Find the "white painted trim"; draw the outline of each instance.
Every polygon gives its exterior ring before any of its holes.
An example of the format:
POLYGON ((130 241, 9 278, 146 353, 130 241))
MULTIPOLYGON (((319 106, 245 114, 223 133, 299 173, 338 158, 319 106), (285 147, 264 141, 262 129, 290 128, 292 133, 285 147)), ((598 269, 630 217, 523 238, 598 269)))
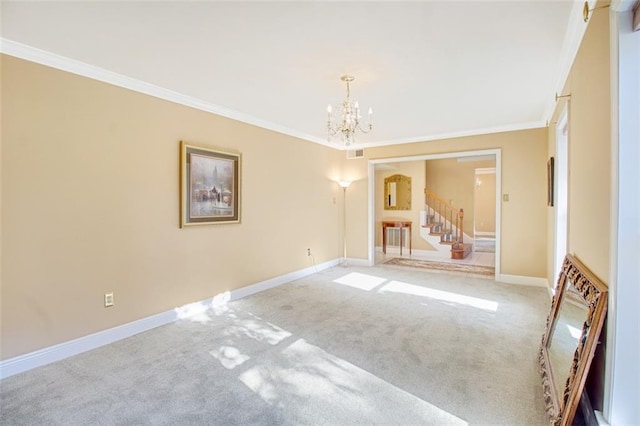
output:
POLYGON ((610 65, 610 92, 611 103, 610 107, 611 121, 611 154, 610 165, 611 169, 610 196, 609 269, 608 285, 607 340, 605 358, 605 370, 603 400, 603 411, 602 416, 610 421, 613 402, 615 367, 616 318, 617 309, 616 305, 618 232, 618 180, 619 130, 618 126, 619 116, 619 90, 618 86, 619 78, 619 14, 614 12, 609 14, 609 29, 610 35, 609 39, 610 65))
POLYGON ((347 267, 352 266, 365 267, 369 267, 374 265, 371 265, 368 259, 354 258, 347 258, 347 267))
POLYGON ((535 277, 505 274, 501 274, 496 277, 496 281, 512 284, 529 286, 542 287, 549 288, 547 279, 542 277, 535 277))
POLYGON ((496 170, 496 168, 494 167, 491 167, 487 168, 476 168, 475 170, 475 174, 495 174, 496 170))
POLYGON ((606 419, 604 417, 602 412, 597 410, 594 410, 595 415, 598 426, 610 426, 606 419))
POLYGON ((637 163, 640 159, 640 124, 637 119, 640 114, 640 58, 637 54, 640 49, 640 34, 632 29, 632 12, 625 8, 625 4, 618 2, 614 6, 618 8, 610 13, 611 137, 611 177, 609 263, 609 303, 608 312, 603 414, 607 422, 613 425, 634 424, 640 417, 640 407, 637 403, 637 396, 640 391, 640 367, 637 361, 640 353, 637 337, 640 332, 640 314, 636 306, 640 300, 640 289, 637 284, 640 268, 637 261, 640 250, 640 205, 637 200, 640 193, 640 174, 637 163))
POLYGON ((69 341, 12 358, 0 362, 0 380, 23 372, 77 355, 84 352, 104 346, 129 337, 198 313, 210 308, 220 296, 222 301, 236 300, 272 288, 332 267, 338 265, 340 259, 335 259, 318 265, 289 273, 245 287, 231 291, 227 294, 204 300, 167 311, 69 341))
POLYGON ((501 273, 501 237, 502 221, 501 217, 502 207, 502 169, 501 148, 494 151, 496 156, 495 165, 496 170, 495 181, 495 191, 496 197, 495 216, 495 254, 494 259, 495 277, 497 278, 501 273))
POLYGON ((477 231, 473 234, 478 237, 488 237, 495 238, 496 233, 494 232, 477 231))
POLYGON ((95 66, 4 38, 0 38, 0 53, 26 60, 103 82, 196 109, 239 121, 259 127, 336 149, 345 149, 343 145, 329 142, 325 139, 311 135, 237 111, 142 81, 95 66))
MULTIPOLYGON (((374 165, 376 164, 393 163, 413 161, 431 160, 466 157, 493 155, 496 155, 502 150, 498 149, 486 149, 480 150, 458 152, 452 152, 432 154, 424 154, 409 156, 388 158, 376 159, 372 159, 368 160, 369 163, 374 165)), ((496 169, 498 166, 496 163, 496 169)))
POLYGON ((549 286, 547 286, 547 292, 549 296, 549 299, 552 300, 554 296, 554 290, 549 286))
POLYGON ((376 160, 369 160, 368 165, 368 238, 368 259, 371 266, 375 264, 375 197, 375 164, 382 164, 383 162, 378 163, 376 160))
POLYGON ((29 353, 5 360, 0 362, 0 379, 2 379, 82 353, 126 338, 169 323, 177 319, 177 314, 175 310, 171 310, 112 328, 29 353))
POLYGON ((544 127, 546 122, 541 121, 522 123, 486 128, 474 129, 465 131, 390 140, 384 140, 365 143, 359 143, 355 146, 347 146, 308 134, 262 119, 187 95, 164 88, 102 68, 43 50, 5 38, 0 38, 0 52, 12 56, 110 84, 140 93, 232 119, 266 129, 339 150, 349 150, 409 143, 414 143, 444 139, 521 130, 544 127))

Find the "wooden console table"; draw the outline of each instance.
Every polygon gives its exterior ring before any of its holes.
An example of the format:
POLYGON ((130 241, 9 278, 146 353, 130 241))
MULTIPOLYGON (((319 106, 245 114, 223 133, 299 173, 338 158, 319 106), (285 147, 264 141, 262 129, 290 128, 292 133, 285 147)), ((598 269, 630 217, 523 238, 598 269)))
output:
POLYGON ((410 254, 411 256, 412 245, 412 241, 411 237, 412 233, 412 221, 396 220, 387 220, 382 222, 382 249, 384 254, 386 254, 387 234, 387 228, 400 228, 400 255, 402 255, 403 239, 403 228, 409 228, 408 236, 409 234, 409 246, 410 254))

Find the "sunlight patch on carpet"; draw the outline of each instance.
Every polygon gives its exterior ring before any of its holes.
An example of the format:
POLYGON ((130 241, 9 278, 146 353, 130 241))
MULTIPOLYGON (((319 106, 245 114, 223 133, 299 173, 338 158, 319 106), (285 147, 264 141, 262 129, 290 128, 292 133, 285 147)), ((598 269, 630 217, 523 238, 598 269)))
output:
POLYGON ((304 339, 298 339, 279 354, 242 373, 239 378, 246 386, 271 405, 285 409, 299 419, 321 419, 324 424, 343 424, 348 419, 357 419, 358 423, 395 424, 431 424, 468 425, 466 421, 419 398, 344 360, 330 354, 320 348, 307 343, 304 339))
POLYGON ((352 272, 334 280, 334 282, 340 284, 359 289, 369 291, 385 282, 387 280, 384 278, 378 277, 371 275, 360 273, 352 272))
POLYGON ((210 352, 213 357, 219 360, 223 367, 230 370, 242 364, 251 358, 248 355, 242 354, 237 348, 229 346, 223 346, 218 349, 210 352))
POLYGON ((223 330, 223 335, 236 337, 245 336, 257 341, 261 342, 263 341, 271 345, 276 345, 293 334, 252 314, 248 313, 249 318, 239 318, 231 312, 228 316, 234 323, 223 330))
POLYGON ((499 304, 496 302, 464 295, 430 288, 402 282, 398 281, 392 281, 378 290, 378 293, 392 292, 431 298, 432 299, 464 305, 495 312, 499 304))

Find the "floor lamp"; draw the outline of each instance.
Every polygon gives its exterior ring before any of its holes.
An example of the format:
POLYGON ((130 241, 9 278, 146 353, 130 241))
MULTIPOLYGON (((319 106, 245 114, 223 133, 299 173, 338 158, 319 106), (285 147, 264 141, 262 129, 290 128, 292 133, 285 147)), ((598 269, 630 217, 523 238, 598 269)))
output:
POLYGON ((346 191, 352 182, 350 181, 342 180, 338 182, 339 186, 343 189, 343 255, 342 266, 348 266, 347 261, 347 246, 346 229, 347 231, 346 222, 346 191))

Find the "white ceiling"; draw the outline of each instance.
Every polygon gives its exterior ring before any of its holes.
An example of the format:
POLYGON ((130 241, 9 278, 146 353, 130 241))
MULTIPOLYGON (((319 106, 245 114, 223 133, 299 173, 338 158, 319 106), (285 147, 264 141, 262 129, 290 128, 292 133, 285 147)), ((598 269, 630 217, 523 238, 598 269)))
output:
POLYGON ((570 0, 334 2, 314 1, 282 2, 189 2, 185 1, 161 2, 2 2, 3 52, 50 64, 73 63, 83 74, 81 63, 112 72, 105 79, 119 83, 117 74, 154 85, 142 90, 172 99, 187 99, 191 105, 321 143, 326 143, 326 105, 340 103, 344 97, 344 84, 338 78, 344 74, 355 75, 351 95, 364 108, 374 108, 374 131, 357 137, 358 144, 366 146, 543 126, 553 108, 555 91, 561 86, 582 34, 575 20, 580 21, 581 3, 570 0), (62 56, 55 57, 34 48, 62 56))

